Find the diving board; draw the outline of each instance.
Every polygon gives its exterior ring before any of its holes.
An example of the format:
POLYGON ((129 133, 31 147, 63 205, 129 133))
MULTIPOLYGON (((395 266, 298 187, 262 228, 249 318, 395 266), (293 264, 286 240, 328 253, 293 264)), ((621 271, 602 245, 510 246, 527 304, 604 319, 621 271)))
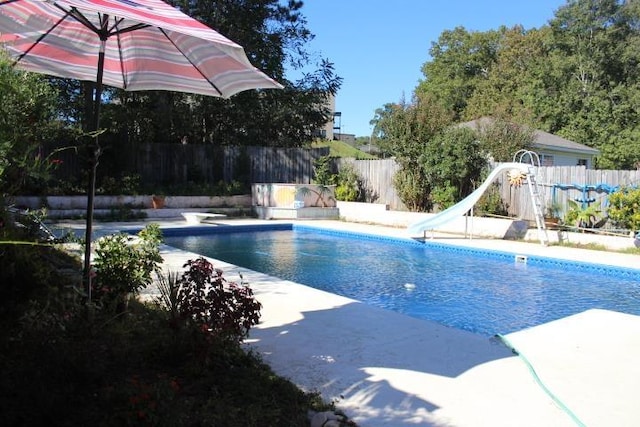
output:
POLYGON ((197 224, 201 223, 205 220, 209 219, 226 217, 226 214, 219 214, 200 212, 183 212, 181 214, 189 224, 197 224))

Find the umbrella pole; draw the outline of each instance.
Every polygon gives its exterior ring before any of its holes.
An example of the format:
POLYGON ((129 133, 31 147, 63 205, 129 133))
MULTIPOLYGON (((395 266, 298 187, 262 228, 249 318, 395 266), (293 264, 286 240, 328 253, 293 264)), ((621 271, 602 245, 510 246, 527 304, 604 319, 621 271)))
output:
POLYGON ((102 83, 104 60, 104 54, 105 40, 102 40, 98 60, 98 68, 95 88, 94 92, 93 119, 93 137, 94 139, 89 148, 89 180, 87 192, 87 212, 85 234, 84 277, 85 289, 88 303, 91 302, 92 279, 91 274, 92 230, 96 177, 96 172, 98 164, 98 160, 101 153, 98 138, 99 121, 101 101, 102 83))

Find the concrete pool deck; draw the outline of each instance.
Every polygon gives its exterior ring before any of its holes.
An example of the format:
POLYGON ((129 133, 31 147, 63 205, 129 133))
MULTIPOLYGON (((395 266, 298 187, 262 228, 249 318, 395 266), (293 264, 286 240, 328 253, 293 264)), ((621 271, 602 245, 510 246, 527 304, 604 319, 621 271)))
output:
MULTIPOLYGON (((640 408, 637 389, 640 380, 640 317, 603 310, 593 310, 506 335, 505 339, 525 357, 517 357, 503 342, 369 306, 353 300, 216 261, 215 266, 222 268, 227 279, 238 281, 240 274, 252 287, 258 300, 263 304, 261 323, 252 330, 246 345, 261 355, 277 374, 287 378, 305 390, 318 391, 361 426, 624 426, 640 425, 640 408), (557 400, 546 394, 537 377, 557 400)), ((640 256, 500 240, 467 239, 445 236, 436 242, 505 251, 526 255, 538 255, 640 269, 640 256)), ((301 223, 335 229, 404 237, 406 230, 336 221, 295 221, 301 223)), ((194 255, 165 246, 162 253, 167 269, 177 270, 194 255)), ((130 224, 96 224, 98 232, 127 228, 130 224)), ((264 222, 251 220, 219 220, 221 224, 242 224, 264 222)), ((183 226, 183 222, 159 222, 163 226, 183 226)))

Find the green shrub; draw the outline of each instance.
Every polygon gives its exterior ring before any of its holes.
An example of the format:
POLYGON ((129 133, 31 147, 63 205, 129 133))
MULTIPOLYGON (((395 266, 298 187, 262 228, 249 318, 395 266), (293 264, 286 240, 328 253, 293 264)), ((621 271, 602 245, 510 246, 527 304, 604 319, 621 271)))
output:
POLYGON ((609 204, 608 213, 608 217, 620 227, 635 231, 640 230, 640 188, 635 189, 627 188, 623 188, 609 195, 608 200, 609 204))
POLYGON ((432 202, 429 196, 431 189, 422 171, 418 169, 407 169, 403 168, 394 174, 393 183, 399 197, 409 210, 414 211, 428 211, 432 206, 432 202))
POLYGON ((124 175, 119 178, 111 177, 104 177, 102 180, 102 184, 100 188, 96 189, 96 192, 100 194, 115 195, 134 195, 139 194, 140 183, 141 179, 140 175, 136 174, 124 175))
POLYGON ((568 200, 569 208, 565 216, 564 221, 568 225, 580 228, 593 228, 597 222, 601 219, 601 211, 595 206, 583 206, 579 203, 573 200, 568 200))
POLYGON ((101 305, 118 310, 122 309, 121 305, 131 294, 135 295, 152 283, 153 278, 152 274, 159 271, 163 259, 160 255, 159 246, 162 240, 161 232, 157 224, 150 224, 138 233, 138 239, 123 233, 105 236, 97 240, 95 252, 96 256, 93 265, 95 272, 92 291, 94 297, 101 305))
POLYGON ((335 175, 332 170, 331 163, 331 156, 323 156, 314 161, 314 183, 322 185, 331 185, 335 184, 335 175))
POLYGON ((499 185, 494 182, 485 193, 480 198, 475 207, 475 214, 481 216, 493 215, 502 216, 508 216, 508 207, 504 202, 500 194, 499 185))
POLYGON ((431 193, 431 199, 434 205, 438 206, 441 211, 455 204, 456 200, 457 189, 449 184, 444 184, 444 185, 433 189, 431 193))
POLYGON ((340 170, 335 180, 337 185, 335 192, 336 198, 337 200, 346 201, 358 201, 362 200, 361 193, 362 195, 362 183, 352 164, 345 164, 340 170))
MULTIPOLYGON (((73 307, 69 307, 70 301, 79 295, 79 287, 81 280, 81 264, 79 258, 71 255, 55 246, 45 245, 32 245, 16 244, 4 241, 0 243, 0 323, 8 322, 13 325, 19 319, 25 320, 25 316, 34 317, 34 321, 41 322, 50 317, 50 313, 56 313, 57 318, 69 314, 73 307)), ((50 330, 55 327, 54 323, 47 320, 47 326, 50 330)))
POLYGON ((133 206, 132 204, 124 204, 126 205, 116 206, 109 209, 108 213, 102 214, 94 214, 94 219, 103 221, 116 222, 136 221, 138 220, 147 218, 147 214, 142 208, 133 206))

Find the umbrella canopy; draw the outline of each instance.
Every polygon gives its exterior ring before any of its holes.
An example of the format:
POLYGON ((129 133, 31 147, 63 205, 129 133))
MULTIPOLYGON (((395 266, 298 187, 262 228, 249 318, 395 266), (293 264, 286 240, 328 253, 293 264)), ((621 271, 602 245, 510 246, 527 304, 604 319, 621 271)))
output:
POLYGON ((89 81, 97 81, 98 54, 103 48, 104 58, 102 82, 107 85, 132 91, 143 90, 164 90, 227 97, 244 90, 259 88, 282 88, 279 84, 257 69, 251 64, 241 46, 175 8, 159 0, 0 0, 0 41, 19 67, 26 70, 67 78, 89 81))
MULTIPOLYGON (((244 90, 262 88, 281 88, 282 86, 253 66, 248 59, 242 47, 201 23, 160 0, 0 0, 0 43, 15 61, 15 65, 25 70, 66 78, 96 82, 93 95, 94 105, 93 130, 98 130, 102 83, 130 91, 147 90, 163 90, 223 97, 227 97, 244 90)), ((91 300, 90 264, 95 176, 100 150, 96 136, 92 154, 88 189, 84 268, 87 297, 91 300)))

